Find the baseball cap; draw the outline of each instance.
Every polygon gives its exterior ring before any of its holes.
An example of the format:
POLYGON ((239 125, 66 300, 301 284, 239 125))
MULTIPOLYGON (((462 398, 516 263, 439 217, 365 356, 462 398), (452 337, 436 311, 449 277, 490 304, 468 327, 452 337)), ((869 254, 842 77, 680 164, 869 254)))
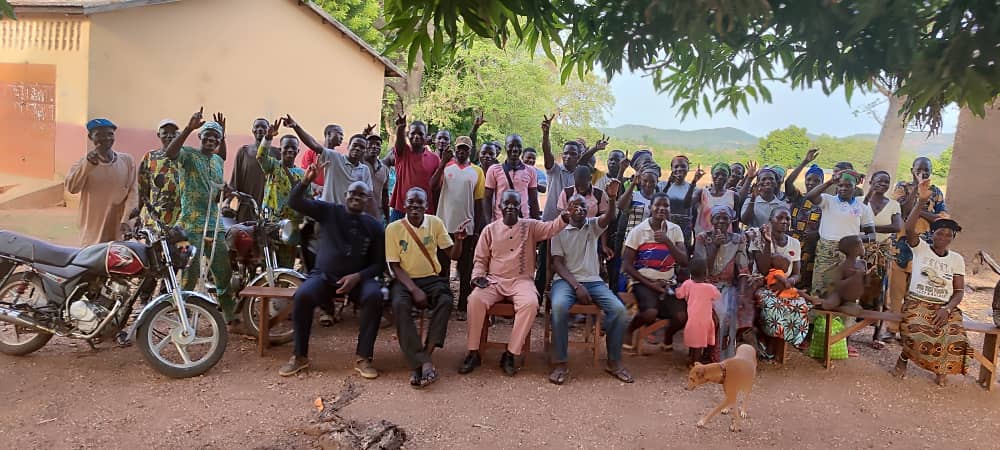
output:
POLYGON ((174 120, 170 119, 163 119, 165 120, 160 121, 156 129, 159 130, 168 125, 172 125, 176 128, 180 129, 179 125, 174 120))
POLYGON ((461 146, 465 146, 470 149, 472 148, 472 141, 470 137, 466 136, 460 136, 456 139, 456 143, 455 145, 456 147, 461 146))

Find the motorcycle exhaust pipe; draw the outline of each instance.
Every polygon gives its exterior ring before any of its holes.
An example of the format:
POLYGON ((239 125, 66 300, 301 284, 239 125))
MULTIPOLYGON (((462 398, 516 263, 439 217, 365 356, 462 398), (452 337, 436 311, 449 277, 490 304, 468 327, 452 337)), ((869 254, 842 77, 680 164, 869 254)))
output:
POLYGON ((26 316, 19 311, 7 308, 0 307, 0 321, 11 323, 15 325, 32 328, 54 334, 58 334, 55 330, 45 326, 26 316))

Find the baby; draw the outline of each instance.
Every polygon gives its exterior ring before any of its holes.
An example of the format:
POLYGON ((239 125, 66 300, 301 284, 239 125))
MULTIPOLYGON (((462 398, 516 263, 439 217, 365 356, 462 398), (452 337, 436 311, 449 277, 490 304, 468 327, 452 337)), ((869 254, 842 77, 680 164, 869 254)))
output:
POLYGON ((765 280, 768 288, 776 294, 780 298, 786 299, 795 298, 800 296, 799 291, 788 283, 787 277, 791 264, 791 260, 784 255, 772 253, 770 263, 771 267, 766 276, 765 280))
MULTIPOLYGON (((838 245, 838 251, 846 255, 846 260, 835 268, 836 274, 826 299, 821 300, 822 309, 829 310, 838 310, 853 315, 860 313, 862 309, 857 302, 864 290, 867 266, 863 258, 865 253, 863 243, 860 237, 856 235, 850 235, 842 238, 838 245)), ((820 300, 812 296, 806 297, 816 305, 820 300)))

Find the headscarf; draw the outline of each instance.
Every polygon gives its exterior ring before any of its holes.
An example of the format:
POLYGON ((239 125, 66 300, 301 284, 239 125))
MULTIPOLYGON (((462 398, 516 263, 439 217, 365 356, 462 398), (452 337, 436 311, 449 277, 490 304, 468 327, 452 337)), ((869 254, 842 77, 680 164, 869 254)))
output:
POLYGON ((652 153, 650 150, 646 149, 640 149, 635 152, 632 157, 631 162, 634 168, 637 161, 643 154, 648 155, 648 156, 652 161, 652 153))
POLYGON ((778 175, 778 173, 775 169, 771 167, 766 166, 760 170, 757 175, 758 179, 765 171, 771 172, 775 177, 775 181, 777 182, 780 178, 778 175))
POLYGON ((930 228, 931 232, 944 228, 953 230, 953 232, 957 234, 958 232, 962 231, 962 228, 955 220, 946 218, 942 218, 932 222, 930 228))
POLYGON ((212 130, 217 132, 221 137, 224 132, 222 126, 218 123, 213 121, 206 122, 199 133, 199 138, 203 138, 206 131, 212 130))
POLYGON ((819 177, 821 181, 825 179, 825 172, 821 167, 816 164, 812 164, 806 172, 806 176, 815 175, 819 177))
POLYGON ((719 214, 723 213, 727 214, 730 220, 734 219, 736 214, 732 208, 727 205, 716 205, 711 208, 711 217, 714 217, 719 214))
POLYGON ((855 185, 859 184, 862 178, 861 174, 853 170, 845 170, 840 173, 841 180, 845 180, 852 181, 855 185))
POLYGON ((718 171, 724 171, 727 177, 731 175, 730 165, 724 162, 720 162, 715 164, 711 168, 710 174, 713 175, 718 171))
POLYGON ((784 167, 778 166, 772 166, 771 169, 777 176, 777 181, 783 180, 786 174, 786 171, 784 167))
POLYGON ((100 127, 107 127, 116 130, 117 126, 113 122, 108 119, 104 118, 94 118, 86 123, 86 128, 88 132, 100 127))

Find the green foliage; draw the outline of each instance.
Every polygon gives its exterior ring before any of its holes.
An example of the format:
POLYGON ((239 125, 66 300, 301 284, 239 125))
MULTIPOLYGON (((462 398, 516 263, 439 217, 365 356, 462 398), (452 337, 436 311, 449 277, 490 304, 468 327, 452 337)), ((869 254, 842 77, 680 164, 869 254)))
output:
POLYGON ((939 130, 942 110, 951 103, 968 108, 981 117, 1000 91, 1000 46, 996 46, 1000 13, 995 0, 870 1, 866 0, 817 1, 759 0, 659 0, 579 1, 483 0, 466 2, 449 0, 385 0, 387 30, 395 34, 389 49, 406 49, 411 66, 418 51, 430 62, 444 60, 473 35, 490 39, 498 48, 517 41, 532 49, 540 47, 551 60, 558 63, 561 80, 583 75, 601 66, 608 78, 626 69, 647 71, 659 91, 670 95, 683 114, 748 109, 749 100, 771 102, 767 81, 785 80, 798 89, 818 84, 828 94, 842 86, 848 100, 856 89, 868 89, 876 79, 907 99, 901 110, 916 126, 939 130))
POLYGON ((487 120, 479 132, 479 141, 504 139, 503 133, 516 132, 522 134, 526 146, 539 147, 541 140, 540 124, 543 116, 558 113, 553 125, 551 134, 554 150, 566 140, 582 137, 592 144, 600 137, 599 132, 593 127, 602 123, 604 114, 613 104, 614 100, 606 81, 592 74, 565 84, 561 84, 556 66, 546 59, 537 57, 524 48, 512 46, 502 49, 480 40, 458 49, 446 65, 431 68, 425 75, 420 98, 407 108, 410 118, 428 122, 432 127, 452 130, 453 136, 464 134, 471 128, 474 115, 482 112, 487 120))
POLYGON ((934 177, 946 180, 949 174, 953 151, 953 147, 949 146, 945 151, 940 154, 937 158, 932 161, 932 173, 934 177))
POLYGON ((786 128, 773 131, 759 141, 758 150, 759 159, 764 164, 788 167, 797 164, 810 147, 810 141, 805 128, 790 126, 786 128))
POLYGON ((380 18, 382 11, 378 0, 311 0, 317 5, 321 7, 335 19, 343 24, 377 50, 382 50, 385 45, 385 37, 375 26, 375 22, 380 18))
POLYGON ((0 20, 7 18, 15 19, 16 21, 16 16, 11 5, 8 0, 0 0, 0 20))

